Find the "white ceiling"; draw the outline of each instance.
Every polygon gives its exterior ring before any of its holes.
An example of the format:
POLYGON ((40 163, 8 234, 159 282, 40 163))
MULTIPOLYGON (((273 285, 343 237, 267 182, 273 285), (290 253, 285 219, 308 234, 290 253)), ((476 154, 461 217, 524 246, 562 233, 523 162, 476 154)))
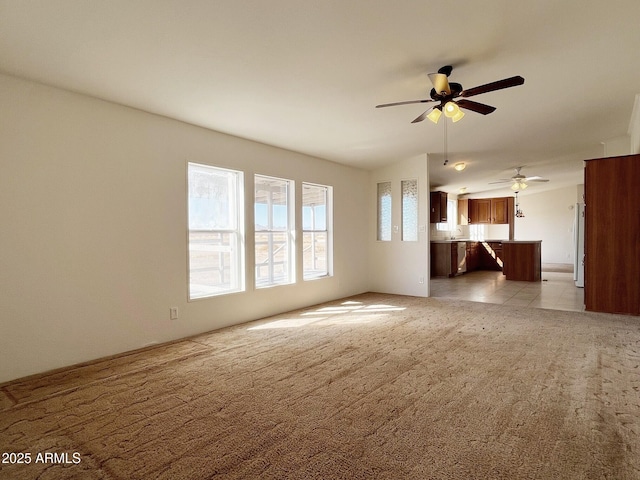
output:
POLYGON ((0 71, 126 105, 234 135, 366 169, 430 153, 431 185, 453 192, 464 186, 472 193, 495 188, 489 182, 513 175, 512 167, 524 165, 523 174, 549 177, 548 184, 532 184, 527 193, 581 183, 582 160, 603 155, 603 143, 627 134, 636 93, 640 93, 640 2, 636 0, 534 0, 527 2, 508 0, 101 0, 0 0, 0 71), (516 75, 525 77, 525 85, 480 95, 472 99, 498 108, 487 117, 470 111, 461 122, 448 124, 449 166, 443 166, 443 123, 409 123, 427 108, 422 104, 375 109, 375 104, 426 98, 431 87, 427 74, 448 63, 455 67, 450 79, 468 88, 516 75), (469 167, 456 173, 453 164, 464 160, 469 167))

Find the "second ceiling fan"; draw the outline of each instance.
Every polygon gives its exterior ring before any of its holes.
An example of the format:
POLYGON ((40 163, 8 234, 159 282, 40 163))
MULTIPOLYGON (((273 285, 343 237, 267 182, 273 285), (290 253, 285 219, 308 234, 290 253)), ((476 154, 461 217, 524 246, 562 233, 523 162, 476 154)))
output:
POLYGON ((538 176, 526 176, 521 173, 522 166, 514 168, 516 174, 509 179, 502 179, 489 183, 491 184, 512 183, 511 188, 512 190, 516 191, 525 190, 528 186, 527 182, 548 182, 549 180, 545 178, 538 176))
POLYGON ((524 84, 524 77, 516 76, 500 80, 483 85, 464 90, 461 84, 447 81, 453 69, 453 66, 444 66, 434 73, 428 75, 433 87, 430 92, 430 99, 415 100, 398 102, 376 105, 377 108, 419 103, 440 103, 427 110, 410 123, 416 123, 428 118, 436 124, 442 113, 456 122, 465 115, 460 109, 467 109, 485 115, 496 111, 495 107, 473 101, 465 98, 493 91, 524 84))

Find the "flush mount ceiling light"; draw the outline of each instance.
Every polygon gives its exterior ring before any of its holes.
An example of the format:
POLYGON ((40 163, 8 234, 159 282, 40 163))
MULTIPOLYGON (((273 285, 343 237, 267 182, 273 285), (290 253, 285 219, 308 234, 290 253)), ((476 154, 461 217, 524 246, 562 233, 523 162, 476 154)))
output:
POLYGON ((466 168, 466 164, 462 162, 458 163, 457 162, 454 166, 454 169, 457 171, 462 171, 466 168))

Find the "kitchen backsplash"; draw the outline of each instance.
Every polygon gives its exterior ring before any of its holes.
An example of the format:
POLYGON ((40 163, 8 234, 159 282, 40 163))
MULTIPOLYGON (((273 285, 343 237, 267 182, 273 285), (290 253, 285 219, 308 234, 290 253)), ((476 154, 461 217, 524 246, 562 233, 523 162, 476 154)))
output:
POLYGON ((430 236, 431 240, 441 240, 450 239, 454 237, 458 239, 472 239, 476 240, 493 239, 509 239, 509 225, 458 225, 455 230, 437 230, 437 224, 430 224, 430 236))

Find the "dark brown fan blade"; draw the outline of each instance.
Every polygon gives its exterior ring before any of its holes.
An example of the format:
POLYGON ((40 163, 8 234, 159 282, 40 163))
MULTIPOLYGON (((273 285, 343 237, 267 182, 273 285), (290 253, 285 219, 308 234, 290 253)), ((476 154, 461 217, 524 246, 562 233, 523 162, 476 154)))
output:
POLYGON ((422 121, 427 117, 427 113, 432 109, 428 109, 410 123, 417 123, 422 121))
POLYGON ((496 107, 491 106, 473 101, 461 99, 456 102, 459 107, 466 109, 485 115, 491 113, 496 110, 496 107))
POLYGON ((510 87, 521 85, 524 83, 524 78, 520 76, 515 76, 509 78, 493 82, 483 85, 472 88, 461 92, 460 96, 464 97, 468 97, 510 87))
POLYGON ((375 109, 376 108, 381 108, 385 107, 403 105, 421 103, 425 103, 434 102, 434 100, 430 99, 424 99, 420 100, 406 101, 401 102, 397 102, 385 104, 376 105, 375 109))

